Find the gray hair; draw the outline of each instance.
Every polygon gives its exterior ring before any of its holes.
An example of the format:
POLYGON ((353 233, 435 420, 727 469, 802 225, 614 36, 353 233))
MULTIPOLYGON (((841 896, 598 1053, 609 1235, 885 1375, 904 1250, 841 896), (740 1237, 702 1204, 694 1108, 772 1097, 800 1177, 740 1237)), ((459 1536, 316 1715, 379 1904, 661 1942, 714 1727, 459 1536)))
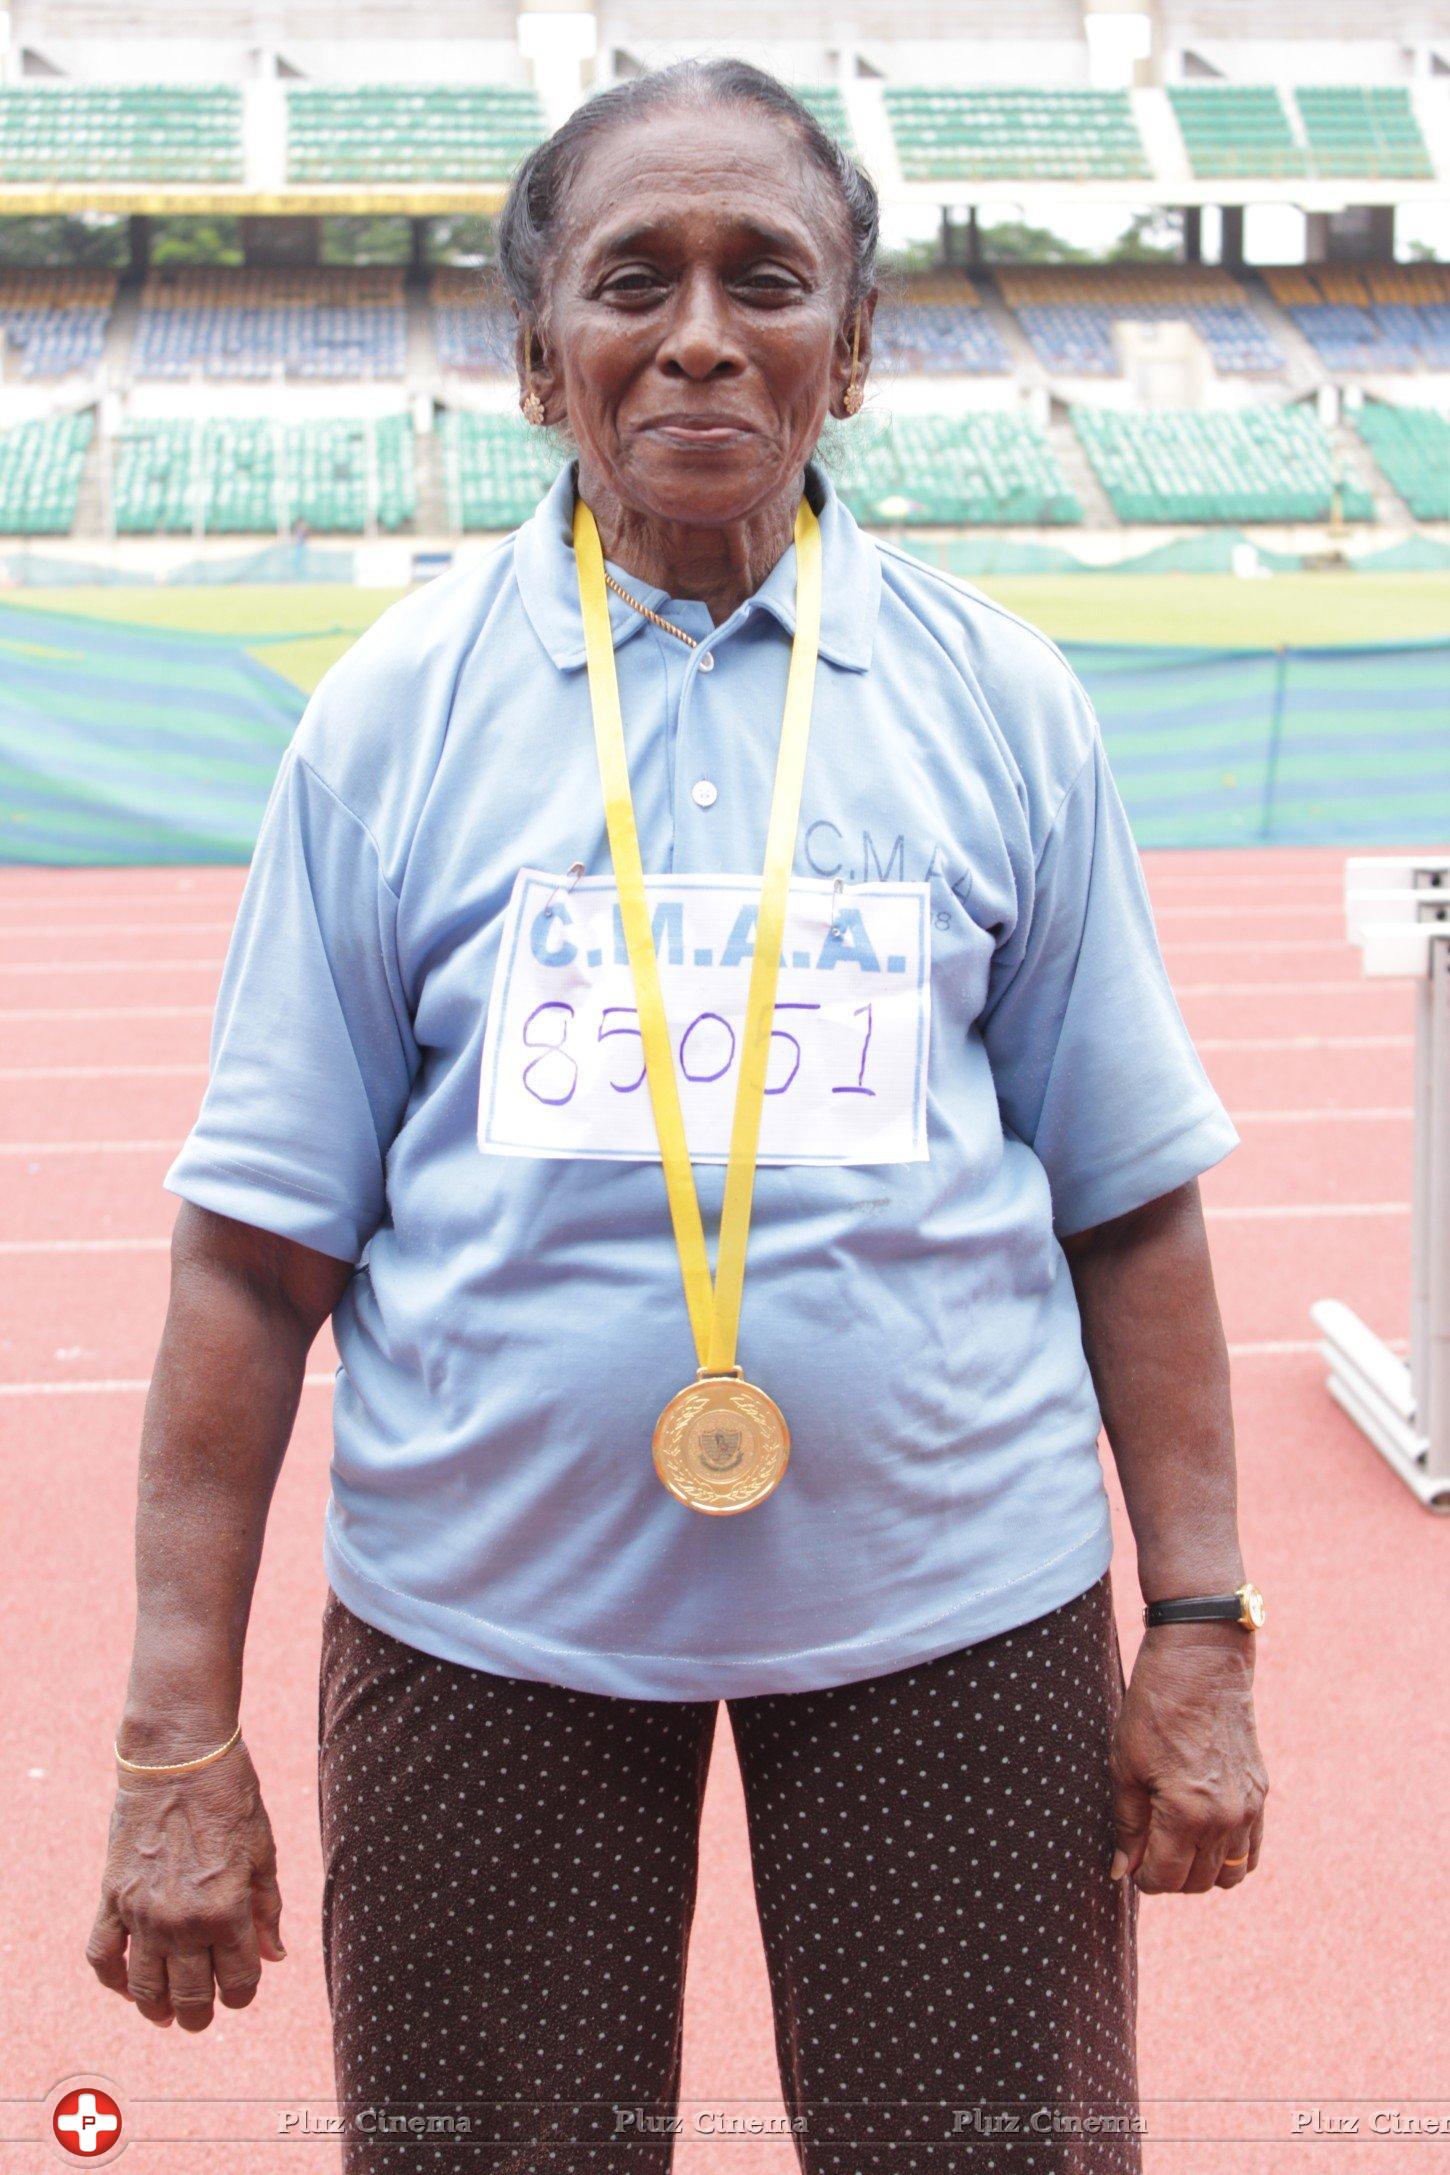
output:
POLYGON ((559 220, 570 186, 591 146, 612 130, 659 111, 686 105, 745 105, 784 120, 793 127, 805 153, 833 184, 844 210, 850 248, 847 309, 857 308, 875 283, 880 207, 875 187, 861 167, 785 84, 766 72, 738 59, 685 60, 627 81, 587 99, 521 163, 512 179, 497 227, 498 264, 508 291, 524 319, 538 320, 559 220))

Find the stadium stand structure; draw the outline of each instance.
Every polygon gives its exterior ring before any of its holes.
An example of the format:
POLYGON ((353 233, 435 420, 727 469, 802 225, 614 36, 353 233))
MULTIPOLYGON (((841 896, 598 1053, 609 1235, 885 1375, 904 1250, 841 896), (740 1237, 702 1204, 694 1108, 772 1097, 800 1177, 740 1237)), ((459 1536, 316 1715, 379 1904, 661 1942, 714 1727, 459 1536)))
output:
POLYGON ((1368 399, 1355 416, 1355 425, 1381 471, 1420 521, 1450 521, 1450 414, 1422 407, 1403 407, 1368 399))
POLYGON ((117 283, 112 272, 0 271, 0 352, 8 344, 15 352, 21 377, 50 378, 93 371, 102 356, 117 283))
POLYGON ((59 536, 68 534, 74 525, 83 470, 94 427, 89 411, 34 420, 0 431, 0 533, 29 536, 59 536))
POLYGON ((334 379, 401 377, 405 366, 406 340, 403 275, 399 269, 332 267, 312 269, 215 269, 154 273, 144 287, 132 354, 137 377, 265 378, 278 374, 334 379))
MULTIPOLYGON (((1130 88, 1102 88, 1114 0, 857 0, 845 40, 838 0, 803 0, 786 19, 772 0, 734 0, 708 36, 750 46, 801 84, 806 104, 867 162, 889 207, 941 223, 941 271, 887 287, 875 326, 878 373, 867 414, 834 440, 843 493, 867 521, 964 529, 962 551, 1062 552, 1058 537, 984 539, 981 529, 1168 522, 1215 532, 1153 545, 1224 553, 1229 526, 1379 517, 1390 525, 1444 520, 1450 270, 1393 261, 1396 208, 1438 203, 1450 174, 1450 101, 1419 0, 1370 11, 1347 0, 1142 0, 1155 25, 1152 52, 1130 88), (1052 225, 1064 203, 1182 212, 1185 263, 991 266, 991 227, 1003 218, 1052 225), (1242 268, 1247 219, 1260 203, 1298 208, 1312 265, 1261 277, 1242 268), (1122 326, 1176 321, 1199 336, 1126 336, 1122 326), (1204 412, 1155 406, 1203 397, 1204 412)), ((440 221, 493 215, 515 162, 597 80, 622 80, 671 52, 701 49, 677 0, 592 0, 597 57, 508 0, 438 0, 425 21, 398 0, 199 0, 185 25, 156 0, 0 0, 0 212, 44 217, 104 210, 130 218, 124 274, 0 273, 0 392, 15 419, 50 411, 58 486, 42 508, 17 484, 0 510, 59 534, 77 515, 88 533, 274 535, 299 521, 320 532, 500 530, 523 518, 558 467, 558 443, 523 426, 513 407, 514 317, 495 271, 427 270, 440 221), (235 219, 242 268, 159 269, 165 214, 235 219), (331 268, 337 214, 408 222, 407 268, 331 268), (90 400, 103 442, 70 410, 90 400), (198 380, 177 398, 151 381, 198 380)), ((1322 550, 1323 538, 1259 539, 1267 554, 1322 550)), ((38 460, 39 439, 14 440, 7 476, 38 460)))
POLYGON ((99 85, 60 82, 0 87, 0 182, 101 182, 108 187, 131 182, 238 183, 243 176, 242 91, 231 85, 99 85))
POLYGON ((1370 85, 1347 83, 1320 87, 1299 86, 1294 94, 1309 144, 1314 171, 1323 178, 1370 178, 1392 180, 1428 180, 1434 177, 1433 163, 1404 85, 1370 85))
POLYGON ((1400 265, 1339 265, 1266 270, 1262 277, 1273 298, 1310 341, 1326 368, 1332 372, 1450 370, 1450 267, 1433 264, 1400 265))
POLYGON ((1149 178, 1151 169, 1126 91, 1110 89, 928 86, 887 84, 885 103, 903 177, 915 181, 1024 179, 1061 181, 1149 178))
POLYGON ((1081 520, 1081 509, 1044 434, 1026 418, 1002 409, 955 415, 870 414, 861 432, 843 436, 830 461, 841 495, 862 522, 895 525, 1071 524, 1081 520))
POLYGON ((1250 307, 1243 287, 1230 274, 1216 268, 1172 267, 1079 268, 1034 267, 998 271, 997 289, 1016 316, 1045 369, 1059 375, 1117 376, 1122 372, 1112 339, 1115 321, 1188 321, 1200 333, 1219 372, 1272 376, 1284 370, 1285 354, 1250 307))
POLYGON ((561 456, 557 444, 513 415, 480 413, 451 409, 444 412, 439 423, 445 494, 451 527, 458 532, 508 529, 528 518, 559 471, 561 456))
POLYGON ((805 84, 793 86, 796 95, 807 107, 823 127, 855 155, 860 155, 849 113, 841 89, 836 84, 805 84))
POLYGON ((397 183, 502 181, 545 133, 542 109, 534 89, 504 84, 428 85, 290 86, 287 96, 287 175, 291 182, 339 184, 365 182, 397 183))
POLYGON ((342 420, 285 424, 259 418, 161 419, 129 422, 118 441, 115 477, 116 530, 126 534, 184 533, 197 528, 216 533, 283 532, 299 520, 315 532, 356 533, 367 527, 370 502, 379 528, 393 532, 410 522, 417 502, 411 418, 401 414, 376 421, 342 420))
POLYGON ((890 371, 995 375, 1011 373, 1012 361, 996 327, 984 310, 979 290, 966 275, 947 275, 915 280, 898 296, 892 295, 878 307, 874 328, 874 362, 890 371))
POLYGON ((1284 179, 1305 175, 1307 168, 1306 152, 1295 135, 1277 87, 1266 85, 1184 83, 1169 86, 1169 97, 1178 122, 1193 173, 1204 180, 1261 177, 1284 179))
POLYGON ((513 372, 514 320, 499 277, 490 271, 443 268, 432 274, 429 291, 435 342, 440 365, 445 371, 484 376, 507 376, 513 372))
POLYGON ((1373 519, 1373 506, 1366 491, 1340 474, 1331 440, 1315 414, 1300 406, 1254 408, 1231 411, 1194 409, 1129 412, 1078 407, 1070 418, 1099 479, 1122 521, 1140 523, 1283 523, 1373 519))

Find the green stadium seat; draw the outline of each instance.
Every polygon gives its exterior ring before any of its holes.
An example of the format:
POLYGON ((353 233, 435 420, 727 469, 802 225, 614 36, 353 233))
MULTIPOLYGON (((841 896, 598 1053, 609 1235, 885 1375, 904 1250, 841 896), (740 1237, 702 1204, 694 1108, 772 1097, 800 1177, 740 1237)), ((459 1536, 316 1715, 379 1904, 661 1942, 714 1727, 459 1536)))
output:
POLYGON ((1119 518, 1128 523, 1190 523, 1319 522, 1334 515, 1336 494, 1344 519, 1372 520, 1372 502, 1360 486, 1339 477, 1332 443, 1315 413, 1301 406, 1216 410, 1190 409, 1131 412, 1075 407, 1070 414, 1075 430, 1119 518))
POLYGON ((955 415, 869 414, 841 438, 827 462, 840 493, 860 521, 876 525, 1053 525, 1080 521, 1081 511, 1043 434, 1021 415, 1001 409, 955 415))
POLYGON ((452 528, 463 531, 505 531, 528 519, 555 478, 564 456, 546 434, 529 427, 516 415, 447 410, 440 421, 445 493, 452 528))
POLYGON ((129 422, 118 442, 115 473, 116 527, 121 533, 184 533, 195 529, 198 493, 205 533, 269 533, 301 519, 317 533, 359 533, 366 527, 370 494, 375 496, 378 528, 393 532, 412 520, 416 501, 412 423, 406 414, 378 419, 376 424, 346 418, 286 425, 263 418, 214 418, 195 423, 170 418, 129 422))
POLYGON ((1417 520, 1450 521, 1450 413, 1422 407, 1402 407, 1379 401, 1365 401, 1355 418, 1356 428, 1390 483, 1406 502, 1417 520))
POLYGON ((1402 85, 1368 86, 1352 83, 1321 87, 1298 87, 1295 96, 1309 142, 1314 172, 1324 178, 1434 179, 1433 163, 1413 110, 1408 90, 1402 85))
POLYGON ((1206 179, 1250 177, 1293 178, 1306 173, 1305 153, 1296 138, 1277 89, 1270 86, 1195 83, 1170 85, 1169 93, 1194 175, 1206 179))
POLYGON ((243 179, 242 96, 236 86, 120 86, 56 83, 0 87, 0 184, 81 183, 116 185, 147 181, 172 184, 237 183, 243 179))
POLYGON ((74 524, 84 464, 95 426, 90 411, 31 421, 0 431, 0 533, 17 536, 68 535, 74 524))
POLYGON ((904 178, 911 180, 1044 179, 1061 180, 1148 179, 1152 173, 1126 91, 1118 89, 913 86, 888 85, 883 95, 904 178))
POLYGON ((837 85, 793 85, 795 95, 829 133, 854 155, 857 150, 849 115, 842 92, 837 85))
POLYGON ((507 85, 292 86, 287 94, 287 173, 292 183, 366 183, 408 185, 502 181, 545 134, 542 108, 533 89, 507 85))

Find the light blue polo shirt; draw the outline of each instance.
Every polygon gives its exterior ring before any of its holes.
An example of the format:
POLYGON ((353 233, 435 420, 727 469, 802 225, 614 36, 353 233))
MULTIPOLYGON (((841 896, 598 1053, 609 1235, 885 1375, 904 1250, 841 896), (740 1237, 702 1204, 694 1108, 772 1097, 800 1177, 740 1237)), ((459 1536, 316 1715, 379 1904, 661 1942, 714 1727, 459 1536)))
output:
MULTIPOLYGON (((680 1700, 812 1689, 897 1670, 1030 1620, 1085 1591, 1109 1565, 1112 1536, 1075 1295, 1058 1238, 1129 1211, 1216 1164, 1238 1139, 1195 1054, 1163 969, 1135 848, 1085 693, 1052 643, 985 597, 862 532, 814 464, 807 483, 821 516, 826 601, 795 874, 829 880, 838 910, 857 886, 926 886, 921 1154, 885 1162, 786 1160, 759 1169, 740 1334, 740 1360, 785 1411, 794 1441, 785 1478, 767 1501, 736 1517, 701 1516, 661 1486, 649 1449, 660 1407, 694 1376, 695 1359, 658 1159, 484 1151, 478 1137, 486 1024, 519 870, 610 876, 572 551, 573 470, 566 467, 533 518, 483 562, 446 575, 390 608, 326 675, 281 760, 220 981, 204 1102, 165 1184, 189 1200, 358 1265, 333 1321, 339 1354, 325 1570, 348 1607, 401 1640, 457 1663, 612 1695, 680 1700)), ((728 621, 634 581, 636 595, 700 640, 694 652, 612 599, 626 737, 646 872, 759 881, 793 625, 794 549, 728 621)), ((701 1161, 696 1175, 712 1248, 724 1166, 701 1161)), ((535 1102, 568 1100, 562 1059, 535 1102)), ((526 1039, 553 1040, 548 1014, 528 1014, 526 1039)))

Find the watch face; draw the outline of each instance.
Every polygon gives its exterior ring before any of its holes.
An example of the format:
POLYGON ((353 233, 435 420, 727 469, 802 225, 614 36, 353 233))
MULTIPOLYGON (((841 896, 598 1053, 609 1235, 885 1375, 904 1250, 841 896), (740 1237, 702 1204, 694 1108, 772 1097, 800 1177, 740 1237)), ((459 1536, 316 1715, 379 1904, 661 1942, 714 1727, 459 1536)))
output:
POLYGON ((1242 1621, 1254 1629, 1261 1628, 1265 1620, 1265 1609, 1264 1598, 1257 1587, 1247 1582, 1240 1590, 1242 1605, 1242 1621))

